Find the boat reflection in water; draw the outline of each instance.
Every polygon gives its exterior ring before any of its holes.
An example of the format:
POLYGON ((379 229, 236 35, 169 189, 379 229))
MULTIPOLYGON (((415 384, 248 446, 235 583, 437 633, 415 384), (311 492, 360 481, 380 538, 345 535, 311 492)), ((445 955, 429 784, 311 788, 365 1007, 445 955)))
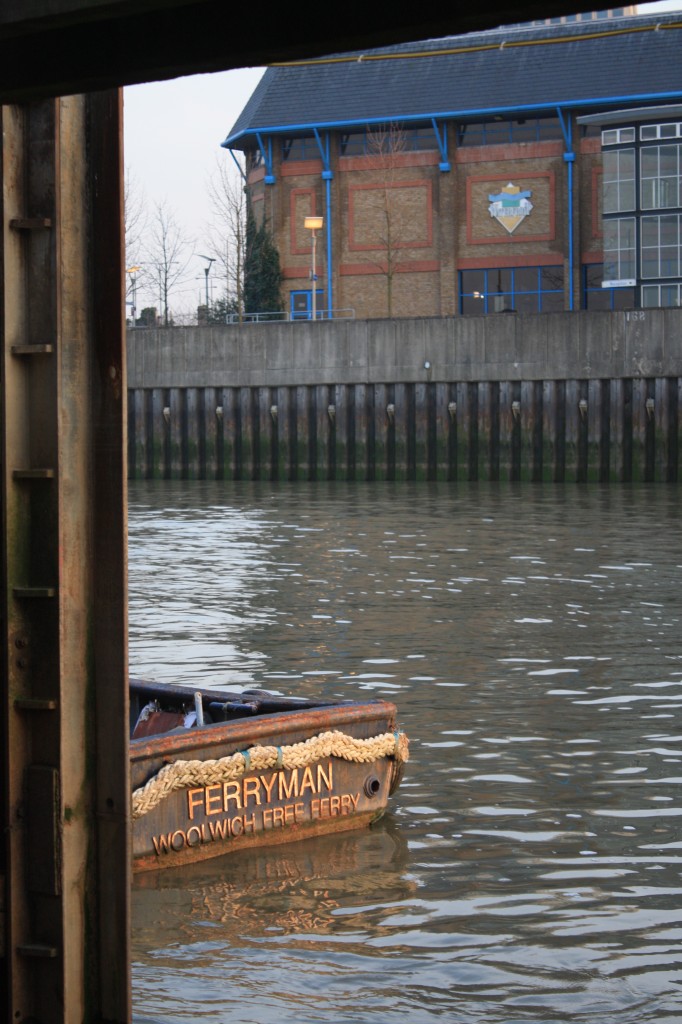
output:
POLYGON ((407 845, 388 813, 378 824, 366 830, 318 837, 314 842, 285 844, 277 847, 233 852, 231 856, 156 872, 143 872, 134 877, 134 943, 138 957, 159 956, 163 948, 183 948, 185 956, 193 946, 192 957, 202 959, 198 944, 217 943, 224 952, 265 938, 270 943, 275 937, 329 935, 339 930, 336 915, 374 900, 378 891, 386 903, 405 901, 417 886, 406 877, 407 845))

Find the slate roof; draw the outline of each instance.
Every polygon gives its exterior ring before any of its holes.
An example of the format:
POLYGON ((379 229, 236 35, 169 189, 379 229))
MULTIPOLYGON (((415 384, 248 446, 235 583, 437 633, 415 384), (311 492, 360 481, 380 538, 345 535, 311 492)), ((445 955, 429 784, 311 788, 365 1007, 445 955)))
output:
POLYGON ((481 118, 487 114, 578 107, 582 110, 673 100, 682 98, 682 12, 536 27, 525 25, 418 42, 268 68, 223 144, 228 148, 242 149, 256 131, 290 133, 316 127, 325 128, 440 117, 481 118))

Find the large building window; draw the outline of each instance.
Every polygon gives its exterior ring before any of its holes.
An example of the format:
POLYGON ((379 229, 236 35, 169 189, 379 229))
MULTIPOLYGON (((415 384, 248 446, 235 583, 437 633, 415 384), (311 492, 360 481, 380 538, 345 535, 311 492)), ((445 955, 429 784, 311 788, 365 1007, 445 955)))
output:
POLYGON ((298 161, 315 159, 319 159, 320 154, 316 139, 312 135, 292 138, 284 138, 282 142, 282 161, 298 161))
POLYGON ((646 279, 678 277, 681 273, 680 251, 681 247, 681 214, 668 214, 659 216, 642 216, 641 221, 641 277, 646 279))
POLYGON ((682 285, 678 284, 662 284, 660 285, 646 285, 642 287, 642 305, 644 308, 667 307, 679 307, 681 304, 681 295, 682 285))
POLYGON ((606 147, 612 145, 635 142, 635 127, 626 127, 622 128, 615 128, 602 131, 602 146, 606 147))
POLYGON ((603 213, 610 213, 627 212, 635 210, 636 204, 635 173, 635 148, 609 150, 603 153, 603 213))
POLYGON ((644 125, 640 126, 640 138, 643 142, 662 139, 667 139, 682 138, 682 122, 668 122, 668 123, 644 125))
POLYGON ((682 145, 677 144, 643 147, 640 152, 641 182, 641 206, 643 210, 675 208, 682 206, 682 180, 680 170, 680 160, 682 153, 682 145))
POLYGON ((604 280, 608 282, 625 281, 634 281, 636 277, 636 221, 635 217, 611 219, 604 221, 604 280))
POLYGON ((564 272, 561 266, 537 266, 531 267, 481 269, 460 271, 460 310, 461 314, 478 315, 508 312, 531 313, 560 311, 564 309, 564 272))
POLYGON ((628 15, 637 14, 637 9, 636 5, 632 5, 628 7, 621 7, 612 9, 595 11, 589 11, 557 17, 553 17, 542 19, 535 19, 527 23, 534 26, 552 25, 555 24, 568 24, 578 22, 614 18, 618 18, 628 15))
POLYGON ((459 124, 457 132, 457 146, 477 146, 557 140, 564 138, 558 118, 548 118, 524 118, 512 120, 491 119, 487 121, 459 124))
POLYGON ((437 150, 438 144, 434 130, 431 125, 426 126, 393 124, 387 124, 342 134, 340 144, 341 156, 362 156, 380 153, 385 154, 391 152, 411 152, 437 150))
POLYGON ((592 311, 610 311, 626 309, 632 309, 635 305, 635 287, 601 287, 604 279, 604 269, 603 264, 586 264, 583 268, 583 308, 592 311))
POLYGON ((682 286, 682 121, 608 127, 602 132, 603 182, 604 285, 607 290, 618 282, 626 290, 635 285, 639 304, 646 307, 678 305, 682 286), (632 216, 620 216, 626 211, 632 216))

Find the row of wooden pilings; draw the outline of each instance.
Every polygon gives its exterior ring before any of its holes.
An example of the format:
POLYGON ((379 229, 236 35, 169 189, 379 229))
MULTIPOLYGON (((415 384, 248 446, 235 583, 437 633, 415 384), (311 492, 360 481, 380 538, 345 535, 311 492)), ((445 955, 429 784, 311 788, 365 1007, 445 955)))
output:
POLYGON ((129 392, 129 475, 131 479, 326 480, 456 480, 576 482, 673 482, 679 480, 682 421, 682 377, 620 379, 312 385, 269 387, 134 389, 129 392))

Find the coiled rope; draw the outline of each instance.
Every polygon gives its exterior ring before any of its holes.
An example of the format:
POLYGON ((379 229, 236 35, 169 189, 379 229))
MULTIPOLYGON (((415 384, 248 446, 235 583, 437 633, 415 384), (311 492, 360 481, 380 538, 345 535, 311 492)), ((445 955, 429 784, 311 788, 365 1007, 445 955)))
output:
POLYGON ((179 789, 203 787, 237 780, 247 772, 302 768, 324 758, 333 757, 360 763, 370 763, 382 757, 392 757, 395 762, 391 791, 395 788, 395 780, 409 756, 409 741, 402 731, 388 732, 366 739, 357 739, 339 731, 328 731, 298 743, 282 747, 274 746, 256 746, 216 760, 179 760, 166 765, 143 786, 132 793, 132 818, 138 819, 151 811, 171 793, 179 789))

